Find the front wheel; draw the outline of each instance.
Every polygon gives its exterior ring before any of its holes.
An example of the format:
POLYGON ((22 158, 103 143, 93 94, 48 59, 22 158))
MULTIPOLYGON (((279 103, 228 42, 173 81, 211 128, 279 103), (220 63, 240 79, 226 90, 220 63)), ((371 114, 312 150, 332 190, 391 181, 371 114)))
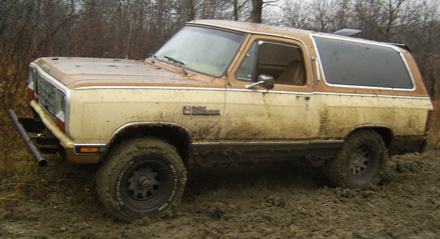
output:
POLYGON ((123 221, 128 222, 148 216, 159 216, 174 208, 179 202, 184 190, 186 179, 186 170, 180 157, 173 146, 155 138, 143 138, 125 141, 111 151, 108 157, 99 170, 97 176, 97 188, 98 194, 105 207, 117 218, 123 221))
POLYGON ((334 159, 331 160, 326 163, 326 170, 328 178, 337 186, 348 188, 363 188, 378 183, 381 179, 386 168, 388 159, 387 149, 384 145, 382 138, 378 133, 372 130, 359 130, 348 137, 341 150, 334 159))

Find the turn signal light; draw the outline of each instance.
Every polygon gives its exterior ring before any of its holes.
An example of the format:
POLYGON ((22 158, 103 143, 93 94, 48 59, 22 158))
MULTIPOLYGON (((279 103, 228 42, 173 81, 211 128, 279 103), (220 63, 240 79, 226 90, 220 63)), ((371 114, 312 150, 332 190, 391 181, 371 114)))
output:
POLYGON ((64 133, 65 131, 65 123, 60 120, 61 119, 56 118, 56 124, 64 133))
POLYGON ((32 98, 30 99, 35 99, 35 94, 33 90, 28 88, 27 91, 28 95, 32 98))
POLYGON ((97 153, 99 150, 99 148, 95 147, 82 147, 81 149, 80 147, 80 152, 83 153, 97 153))

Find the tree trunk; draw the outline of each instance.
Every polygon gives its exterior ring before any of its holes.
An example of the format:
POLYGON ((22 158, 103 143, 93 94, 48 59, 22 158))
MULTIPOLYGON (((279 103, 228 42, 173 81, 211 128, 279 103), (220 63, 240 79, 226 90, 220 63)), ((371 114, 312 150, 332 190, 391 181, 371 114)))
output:
POLYGON ((251 17, 251 21, 257 23, 261 23, 262 21, 262 16, 263 2, 264 4, 263 0, 252 0, 252 8, 251 17))

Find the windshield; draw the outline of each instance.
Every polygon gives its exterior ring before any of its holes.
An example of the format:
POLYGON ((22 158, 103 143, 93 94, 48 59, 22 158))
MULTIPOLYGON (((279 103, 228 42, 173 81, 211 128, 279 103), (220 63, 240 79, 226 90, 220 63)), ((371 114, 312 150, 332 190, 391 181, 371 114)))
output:
POLYGON ((163 46, 155 54, 156 59, 174 64, 186 69, 193 70, 198 72, 216 77, 221 77, 225 72, 239 48, 245 36, 242 34, 214 29, 209 28, 186 26, 177 33, 163 46))

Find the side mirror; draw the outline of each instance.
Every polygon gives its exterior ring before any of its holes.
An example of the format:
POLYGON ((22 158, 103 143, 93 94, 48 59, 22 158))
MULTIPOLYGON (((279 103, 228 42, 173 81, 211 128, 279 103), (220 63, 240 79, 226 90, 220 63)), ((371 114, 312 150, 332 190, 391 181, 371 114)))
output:
POLYGON ((260 85, 264 88, 268 90, 269 90, 274 88, 275 80, 273 76, 271 76, 262 74, 258 76, 258 80, 257 82, 250 85, 246 85, 246 89, 255 89, 255 87, 260 85))

